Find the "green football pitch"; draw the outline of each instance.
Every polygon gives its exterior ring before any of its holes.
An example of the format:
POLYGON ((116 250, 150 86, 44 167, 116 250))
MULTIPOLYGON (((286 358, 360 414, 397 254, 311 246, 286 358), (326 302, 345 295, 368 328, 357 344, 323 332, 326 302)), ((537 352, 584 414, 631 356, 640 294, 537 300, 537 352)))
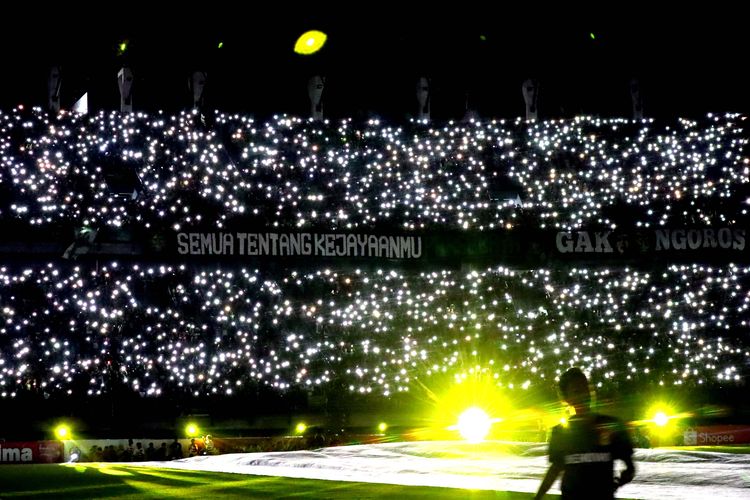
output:
MULTIPOLYGON (((495 491, 331 481, 237 474, 191 471, 152 467, 141 467, 100 463, 82 463, 67 465, 0 465, 0 499, 34 498, 45 499, 151 498, 182 498, 227 499, 232 498, 255 499, 367 499, 371 498, 416 499, 526 500, 533 498, 531 494, 495 491)), ((549 494, 547 498, 560 498, 549 494)))

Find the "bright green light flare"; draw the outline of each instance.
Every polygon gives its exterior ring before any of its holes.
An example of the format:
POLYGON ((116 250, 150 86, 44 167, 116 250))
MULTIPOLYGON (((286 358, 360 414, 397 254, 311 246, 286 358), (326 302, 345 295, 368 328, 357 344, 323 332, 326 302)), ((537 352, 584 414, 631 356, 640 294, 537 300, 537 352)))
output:
POLYGON ((191 437, 196 436, 198 433, 198 428, 196 424, 190 423, 185 427, 185 431, 188 436, 191 437))
POLYGON ((321 49, 327 40, 327 35, 320 31, 312 30, 302 34, 295 43, 294 51, 299 54, 304 55, 309 55, 313 54, 321 49))
POLYGON ((459 417, 457 427, 461 436, 468 441, 474 443, 483 441, 489 432, 492 422, 489 416, 481 409, 477 407, 473 407, 464 411, 459 417))
POLYGON ((56 437, 61 440, 70 439, 71 435, 71 432, 69 426, 62 424, 56 427, 54 432, 55 432, 56 437))
POLYGON ((664 412, 660 411, 654 415, 653 420, 653 421, 657 426, 662 427, 666 426, 669 422, 669 416, 667 416, 664 412))
POLYGON ((482 363, 478 362, 471 370, 461 373, 448 375, 443 379, 433 381, 432 387, 424 386, 426 395, 434 406, 428 418, 430 433, 434 439, 449 439, 457 432, 470 441, 482 441, 492 430, 492 424, 502 421, 514 426, 519 417, 513 408, 503 389, 498 386, 498 382, 492 374, 481 370, 482 363), (477 421, 476 429, 486 429, 475 434, 473 430, 461 430, 460 425, 471 427, 474 417, 477 421), (470 424, 462 424, 468 420, 470 424))
POLYGON ((677 421, 690 416, 690 414, 684 412, 680 413, 676 412, 673 406, 661 403, 651 407, 647 413, 648 417, 642 423, 652 426, 653 431, 658 435, 665 437, 674 434, 678 429, 677 421))

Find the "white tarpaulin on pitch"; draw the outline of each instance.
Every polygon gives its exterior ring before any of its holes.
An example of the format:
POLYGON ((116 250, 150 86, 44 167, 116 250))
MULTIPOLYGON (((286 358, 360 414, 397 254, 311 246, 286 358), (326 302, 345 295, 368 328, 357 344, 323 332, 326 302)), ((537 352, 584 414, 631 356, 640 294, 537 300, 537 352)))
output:
MULTIPOLYGON (((196 457, 168 462, 138 464, 194 470, 328 480, 366 482, 527 492, 535 492, 547 467, 546 445, 529 443, 487 442, 477 444, 451 441, 447 442, 406 442, 334 447, 308 451, 251 453, 196 457)), ((635 481, 618 490, 618 497, 661 500, 668 499, 682 500, 714 498, 719 499, 750 499, 750 455, 712 452, 663 449, 637 449, 635 455, 637 474, 635 481)), ((559 481, 550 492, 559 494, 559 481)))

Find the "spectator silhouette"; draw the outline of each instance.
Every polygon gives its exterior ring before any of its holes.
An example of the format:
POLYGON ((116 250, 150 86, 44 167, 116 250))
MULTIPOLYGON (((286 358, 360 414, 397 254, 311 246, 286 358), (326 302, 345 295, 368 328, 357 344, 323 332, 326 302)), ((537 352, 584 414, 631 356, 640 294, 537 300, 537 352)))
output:
POLYGON ((182 447, 176 437, 169 447, 169 460, 179 459, 183 458, 182 447))
POLYGON ((150 442, 148 445, 147 449, 145 450, 146 460, 148 461, 152 461, 157 460, 157 451, 154 446, 154 442, 150 442))

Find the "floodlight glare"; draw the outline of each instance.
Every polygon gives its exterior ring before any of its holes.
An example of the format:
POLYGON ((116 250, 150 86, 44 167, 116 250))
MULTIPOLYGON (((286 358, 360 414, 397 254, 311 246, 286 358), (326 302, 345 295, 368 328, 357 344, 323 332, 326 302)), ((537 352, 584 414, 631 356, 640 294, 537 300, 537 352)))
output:
POLYGON ((62 425, 58 425, 55 429, 55 434, 58 439, 63 440, 70 439, 71 435, 70 427, 64 424, 60 424, 62 425))
POLYGON ((463 412, 459 417, 457 427, 461 436, 469 442, 479 442, 483 441, 489 431, 492 422, 489 416, 482 410, 476 407, 472 407, 463 412))
POLYGON ((327 39, 327 35, 321 31, 311 30, 301 35, 295 43, 294 51, 299 54, 304 55, 309 55, 321 50, 327 39))
POLYGON ((657 426, 662 427, 666 426, 669 422, 669 418, 664 412, 660 411, 654 415, 653 421, 657 426))

